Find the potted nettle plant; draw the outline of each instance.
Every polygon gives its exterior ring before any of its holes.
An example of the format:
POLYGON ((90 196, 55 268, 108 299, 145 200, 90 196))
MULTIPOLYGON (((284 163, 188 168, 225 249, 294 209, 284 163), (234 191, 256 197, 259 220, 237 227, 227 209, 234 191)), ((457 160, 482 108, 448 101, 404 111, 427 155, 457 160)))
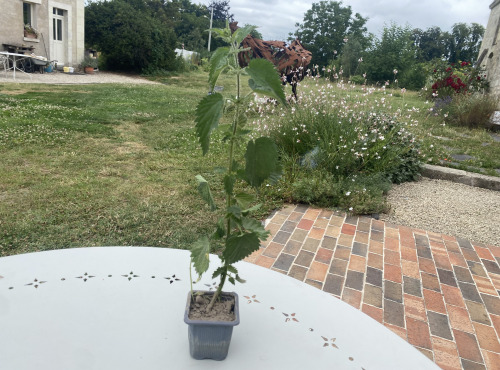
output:
MULTIPOLYGON (((246 110, 253 98, 253 93, 263 94, 285 105, 286 101, 282 85, 277 71, 272 63, 264 59, 252 59, 247 67, 241 68, 238 62, 238 53, 248 50, 240 47, 241 42, 256 27, 252 26, 241 27, 232 34, 228 24, 225 29, 212 29, 213 33, 224 40, 230 47, 219 47, 210 58, 209 91, 213 92, 219 76, 224 72, 230 72, 235 76, 236 96, 223 96, 219 91, 207 95, 198 104, 196 110, 196 132, 204 155, 208 152, 211 132, 218 127, 221 117, 225 114, 232 115, 232 124, 226 129, 224 143, 227 147, 226 167, 217 171, 221 173, 225 194, 224 214, 218 221, 215 232, 211 235, 200 238, 191 248, 191 264, 200 277, 209 268, 209 255, 214 244, 222 244, 222 251, 219 257, 221 264, 211 277, 219 280, 215 291, 193 291, 192 285, 188 296, 184 319, 188 326, 188 336, 191 356, 196 359, 206 359, 223 360, 227 356, 233 328, 240 320, 237 294, 222 292, 226 281, 243 283, 234 264, 259 249, 261 241, 266 240, 269 234, 260 222, 250 217, 251 213, 259 208, 260 204, 255 205, 256 199, 252 194, 236 190, 251 187, 257 190, 264 182, 273 183, 281 176, 281 169, 279 165, 277 147, 269 137, 260 137, 254 140, 245 138, 250 132, 247 126, 246 110), (248 83, 253 92, 242 95, 241 86, 243 75, 249 75, 248 83), (246 150, 243 156, 237 146, 246 144, 246 150), (239 181, 247 185, 240 187, 239 181)), ((218 208, 212 195, 209 184, 201 175, 197 175, 198 191, 213 212, 218 208)))
POLYGON ((84 70, 84 72, 88 74, 92 74, 94 73, 94 69, 98 67, 98 59, 90 56, 91 55, 86 55, 88 56, 85 56, 80 65, 84 70))

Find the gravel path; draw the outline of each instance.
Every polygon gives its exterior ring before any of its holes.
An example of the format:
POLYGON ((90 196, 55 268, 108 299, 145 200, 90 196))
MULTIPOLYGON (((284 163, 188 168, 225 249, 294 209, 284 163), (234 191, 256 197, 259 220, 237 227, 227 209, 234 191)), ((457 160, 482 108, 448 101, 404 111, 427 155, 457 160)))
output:
POLYGON ((42 74, 38 73, 25 74, 27 73, 16 72, 16 78, 14 81, 12 72, 8 72, 6 77, 4 72, 0 70, 0 83, 35 83, 58 84, 85 84, 108 83, 139 84, 159 84, 136 75, 123 74, 99 71, 93 74, 73 73, 74 74, 59 72, 46 73, 42 74))
POLYGON ((390 214, 381 214, 380 219, 396 224, 408 226, 462 238, 472 241, 500 246, 500 192, 470 186, 443 180, 423 178, 419 181, 395 186, 389 193, 388 200, 392 208, 390 214))

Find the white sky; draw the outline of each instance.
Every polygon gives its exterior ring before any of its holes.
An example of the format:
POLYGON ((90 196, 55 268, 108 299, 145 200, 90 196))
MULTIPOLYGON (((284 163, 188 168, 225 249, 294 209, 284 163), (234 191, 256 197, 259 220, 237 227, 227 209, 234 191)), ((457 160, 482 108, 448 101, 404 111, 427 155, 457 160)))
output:
MULTIPOLYGON (((369 32, 379 35, 385 24, 389 24, 393 21, 402 26, 409 25, 414 28, 426 29, 433 26, 438 26, 444 31, 449 31, 454 23, 478 23, 486 27, 490 11, 489 6, 494 0, 342 0, 342 6, 351 6, 353 13, 359 13, 364 17, 369 19, 366 25, 369 32)), ((288 33, 295 31, 295 22, 302 22, 306 11, 311 8, 312 3, 318 3, 318 0, 230 0, 230 9, 239 25, 248 24, 253 24, 258 26, 265 40, 286 40, 288 33)), ((191 0, 196 3, 209 4, 211 0, 191 0)))

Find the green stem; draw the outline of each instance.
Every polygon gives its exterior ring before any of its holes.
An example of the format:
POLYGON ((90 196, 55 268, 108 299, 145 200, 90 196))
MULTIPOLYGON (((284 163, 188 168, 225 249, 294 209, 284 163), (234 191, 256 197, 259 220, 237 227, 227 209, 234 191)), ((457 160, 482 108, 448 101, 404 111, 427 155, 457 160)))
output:
MULTIPOLYGON (((233 161, 235 141, 238 125, 238 121, 240 105, 240 69, 238 63, 237 55, 235 53, 235 65, 237 69, 236 78, 237 87, 236 102, 236 110, 232 126, 232 135, 230 141, 228 170, 231 175, 233 171, 233 161)), ((221 274, 220 283, 217 290, 214 294, 207 308, 207 311, 211 311, 215 303, 219 297, 221 293, 223 287, 227 276, 227 265, 221 274)), ((228 210, 232 204, 232 194, 226 193, 226 206, 228 210)), ((231 222, 228 217, 227 222, 226 240, 230 237, 231 231, 231 222)), ((232 45, 233 48, 237 48, 239 45, 232 45)))
POLYGON ((194 298, 193 292, 193 288, 192 271, 191 261, 190 259, 189 272, 190 281, 191 293, 191 301, 193 301, 193 296, 194 298))
POLYGON ((207 308, 207 310, 209 313, 212 309, 216 301, 220 295, 222 290, 223 285, 224 285, 227 274, 227 266, 226 269, 221 275, 221 280, 217 290, 212 297, 212 298, 207 308))

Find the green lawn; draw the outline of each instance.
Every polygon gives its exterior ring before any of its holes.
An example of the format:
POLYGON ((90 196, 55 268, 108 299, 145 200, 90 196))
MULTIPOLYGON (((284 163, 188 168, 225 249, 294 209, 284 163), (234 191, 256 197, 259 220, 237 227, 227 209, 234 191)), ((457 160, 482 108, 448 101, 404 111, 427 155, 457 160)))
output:
MULTIPOLYGON (((36 251, 80 246, 133 245, 186 248, 200 235, 212 230, 217 215, 208 213, 203 201, 198 196, 194 176, 199 173, 209 180, 218 176, 211 169, 221 165, 221 145, 214 144, 208 156, 203 157, 194 134, 194 109, 198 101, 207 92, 206 73, 198 72, 162 80, 162 85, 70 85, 0 84, 0 256, 36 251)), ((430 106, 413 93, 395 94, 391 98, 393 109, 407 110, 416 105, 420 111, 411 113, 420 122, 414 128, 423 142, 427 157, 434 163, 450 150, 472 153, 485 169, 500 168, 500 144, 483 131, 443 127, 432 117, 423 112, 430 106), (436 136, 450 138, 445 141, 436 136)), ((265 204, 258 216, 263 218, 273 209, 283 204, 276 191, 272 197, 263 193, 265 204)), ((214 188, 215 197, 222 200, 221 188, 214 188)), ((226 86, 229 76, 224 76, 218 84, 226 86)), ((220 143, 223 137, 216 133, 213 138, 220 143)))
MULTIPOLYGON (((185 248, 201 234, 211 230, 215 216, 206 215, 204 203, 198 196, 194 176, 200 172, 207 178, 214 177, 210 169, 219 165, 220 147, 215 146, 207 157, 202 156, 193 131, 194 107, 207 90, 205 74, 200 73, 171 78, 163 85, 96 85, 64 86, 0 84, 0 186, 0 255, 79 246, 116 245, 141 245, 185 248)), ((267 213, 272 205, 262 211, 267 213)))

